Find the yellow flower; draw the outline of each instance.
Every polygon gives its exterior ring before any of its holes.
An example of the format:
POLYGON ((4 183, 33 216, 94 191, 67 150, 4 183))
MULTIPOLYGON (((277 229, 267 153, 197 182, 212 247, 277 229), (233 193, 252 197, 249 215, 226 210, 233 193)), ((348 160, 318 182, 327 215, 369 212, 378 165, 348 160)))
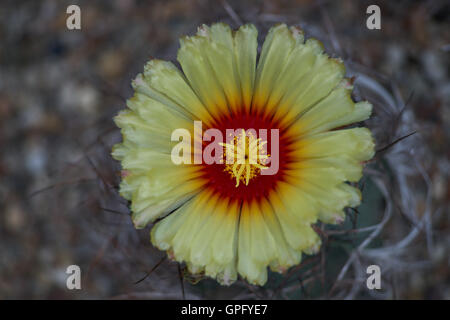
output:
MULTIPOLYGON (((132 219, 137 229, 155 222, 151 232, 151 242, 178 262, 185 262, 190 272, 216 278, 221 284, 229 284, 236 280, 238 274, 253 284, 263 285, 267 280, 267 266, 281 273, 300 262, 302 253, 312 254, 320 248, 320 239, 310 226, 320 220, 326 223, 338 223, 344 220, 343 208, 359 206, 361 198, 360 191, 348 183, 361 179, 363 163, 374 155, 374 145, 370 130, 361 127, 343 128, 348 125, 367 119, 371 112, 371 104, 367 102, 354 103, 351 98, 352 86, 345 76, 345 69, 341 60, 329 58, 323 51, 321 43, 314 39, 305 40, 301 29, 280 24, 270 29, 257 60, 257 29, 252 25, 245 25, 233 32, 225 23, 200 27, 196 36, 181 38, 178 59, 183 72, 168 61, 151 60, 133 82, 134 96, 127 101, 128 108, 114 118, 123 135, 123 142, 114 146, 113 155, 127 172, 120 185, 121 196, 131 201, 132 219), (171 141, 174 130, 185 127, 195 137, 194 121, 202 121, 203 129, 216 128, 225 135, 226 129, 277 129, 279 133, 278 144, 279 168, 275 174, 265 176, 268 154, 251 163, 248 159, 248 150, 261 150, 265 142, 269 152, 271 142, 241 136, 222 144, 226 154, 242 158, 240 165, 226 163, 176 164, 171 159, 172 150, 180 141, 171 141), (249 149, 240 149, 240 140, 249 142, 249 149), (234 144, 236 151, 228 151, 234 144)), ((199 149, 194 147, 188 158, 194 158, 199 149)))

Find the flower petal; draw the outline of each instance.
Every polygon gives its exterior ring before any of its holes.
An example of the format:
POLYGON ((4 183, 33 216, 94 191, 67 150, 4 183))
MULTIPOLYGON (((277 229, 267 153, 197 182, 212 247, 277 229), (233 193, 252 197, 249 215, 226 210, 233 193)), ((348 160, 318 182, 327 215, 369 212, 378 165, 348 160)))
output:
POLYGON ((290 133, 296 136, 311 135, 346 125, 365 120, 370 116, 372 108, 370 103, 366 102, 363 102, 356 104, 351 100, 351 92, 348 88, 340 87, 333 90, 330 94, 301 116, 297 122, 292 128, 290 133))
POLYGON ((208 124, 212 122, 212 118, 206 106, 202 104, 187 82, 183 74, 172 63, 155 59, 148 62, 144 68, 144 73, 139 75, 133 83, 134 89, 139 92, 165 104, 170 108, 194 120, 199 119, 208 124))
POLYGON ((250 108, 253 95, 256 70, 257 46, 258 48, 257 39, 257 30, 254 25, 248 24, 247 25, 241 26, 234 36, 234 51, 236 59, 237 69, 239 76, 241 87, 241 99, 245 109, 247 112, 250 108))
MULTIPOLYGON (((216 117, 228 109, 225 93, 208 59, 207 52, 213 52, 211 41, 207 37, 200 35, 191 37, 187 37, 180 39, 180 47, 177 58, 181 65, 184 73, 188 80, 190 85, 211 116, 216 117)), ((220 49, 216 49, 218 52, 220 49)))
POLYGON ((303 138, 292 144, 292 155, 295 160, 300 160, 316 158, 322 158, 334 156, 336 157, 345 156, 350 157, 358 161, 366 161, 372 158, 374 154, 374 142, 370 131, 366 128, 353 128, 351 129, 346 129, 320 133, 303 138))
POLYGON ((267 35, 263 45, 256 72, 255 92, 254 95, 252 108, 261 108, 265 106, 271 93, 277 85, 277 81, 280 70, 283 70, 286 61, 295 45, 295 40, 290 31, 285 24, 280 24, 270 29, 267 35))

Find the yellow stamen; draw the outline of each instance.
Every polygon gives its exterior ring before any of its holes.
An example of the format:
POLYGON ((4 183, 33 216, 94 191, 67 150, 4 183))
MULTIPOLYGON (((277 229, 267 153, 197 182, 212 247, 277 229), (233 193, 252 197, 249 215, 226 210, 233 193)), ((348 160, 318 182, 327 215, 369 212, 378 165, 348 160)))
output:
POLYGON ((232 163, 226 163, 224 171, 229 172, 232 178, 236 178, 236 187, 238 187, 240 182, 241 181, 248 185, 249 181, 260 173, 260 170, 268 168, 263 165, 267 162, 269 155, 267 155, 264 147, 267 141, 263 141, 259 138, 257 139, 252 133, 246 134, 245 130, 242 129, 242 133, 234 138, 231 143, 221 143, 219 144, 225 148, 224 153, 228 159, 233 159, 232 163))

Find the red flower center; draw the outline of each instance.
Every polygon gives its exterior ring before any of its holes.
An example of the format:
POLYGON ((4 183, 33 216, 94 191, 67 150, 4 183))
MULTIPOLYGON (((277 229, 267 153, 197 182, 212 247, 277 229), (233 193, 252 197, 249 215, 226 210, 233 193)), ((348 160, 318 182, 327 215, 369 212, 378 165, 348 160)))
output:
MULTIPOLYGON (((288 149, 291 141, 287 136, 276 120, 269 117, 265 117, 258 113, 250 113, 242 112, 226 114, 217 119, 213 127, 221 131, 225 140, 227 128, 233 130, 242 129, 246 130, 253 129, 259 134, 259 129, 265 129, 267 133, 267 152, 271 157, 272 143, 279 143, 279 167, 277 172, 272 175, 266 175, 258 174, 251 178, 249 184, 239 183, 237 187, 236 178, 230 172, 225 163, 225 151, 224 154, 224 164, 202 164, 202 178, 207 181, 206 187, 212 189, 222 197, 228 198, 239 201, 244 200, 248 201, 257 200, 267 196, 271 190, 275 189, 278 182, 283 180, 285 175, 287 166, 290 161, 288 149), (271 129, 279 129, 279 137, 278 141, 271 141, 271 129)), ((270 166, 269 162, 266 166, 270 166)), ((206 130, 210 128, 203 128, 206 130)))

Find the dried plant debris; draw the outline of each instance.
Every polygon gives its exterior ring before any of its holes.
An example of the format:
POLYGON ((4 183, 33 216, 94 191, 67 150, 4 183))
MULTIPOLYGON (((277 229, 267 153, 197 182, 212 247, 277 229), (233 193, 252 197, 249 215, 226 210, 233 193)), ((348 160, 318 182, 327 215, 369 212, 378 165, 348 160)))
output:
POLYGON ((448 47, 450 40, 447 1, 381 1, 382 30, 368 30, 365 25, 367 3, 359 1, 228 1, 214 2, 177 0, 173 1, 79 1, 82 12, 82 30, 68 31, 66 27, 66 6, 54 1, 26 2, 4 1, 0 6, 0 146, 0 252, 0 299, 21 298, 215 299, 354 299, 363 298, 386 299, 446 299, 450 298, 449 235, 450 112, 448 47), (195 33, 197 25, 225 22, 234 29, 245 23, 253 23, 259 31, 258 42, 262 43, 269 28, 278 23, 301 27, 307 36, 320 40, 331 57, 342 57, 355 101, 369 100, 373 105, 372 117, 359 125, 369 128, 376 141, 376 156, 365 164, 363 179, 354 185, 362 191, 362 205, 345 211, 345 221, 339 227, 318 223, 313 227, 323 243, 317 254, 304 257, 301 263, 281 274, 269 272, 265 286, 253 286, 239 276, 233 285, 225 287, 206 277, 189 273, 186 265, 174 262, 148 242, 152 225, 136 231, 131 220, 130 203, 118 195, 122 167, 108 155, 112 146, 122 139, 112 120, 133 93, 130 82, 141 71, 145 62, 153 58, 175 62, 179 36, 195 33), (82 290, 67 290, 65 270, 72 263, 83 269, 82 290), (366 285, 369 265, 379 265, 382 274, 380 290, 369 290, 366 285))

